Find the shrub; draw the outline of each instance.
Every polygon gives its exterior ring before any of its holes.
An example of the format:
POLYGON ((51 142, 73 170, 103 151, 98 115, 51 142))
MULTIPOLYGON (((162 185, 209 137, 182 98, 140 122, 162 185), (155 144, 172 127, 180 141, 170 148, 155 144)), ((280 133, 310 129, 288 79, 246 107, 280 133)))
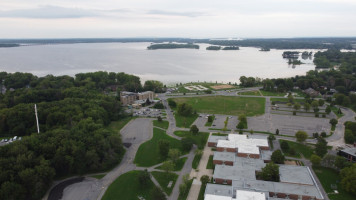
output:
POLYGON ((279 150, 277 150, 273 152, 271 156, 271 160, 275 163, 279 164, 283 164, 285 159, 285 158, 281 151, 279 150))
POLYGON ((285 152, 288 152, 289 148, 289 146, 288 142, 284 141, 282 141, 280 145, 282 150, 285 152))
POLYGON ((293 115, 296 115, 296 111, 293 111, 293 115))
POLYGON ((321 132, 320 136, 324 138, 327 136, 326 132, 321 132))

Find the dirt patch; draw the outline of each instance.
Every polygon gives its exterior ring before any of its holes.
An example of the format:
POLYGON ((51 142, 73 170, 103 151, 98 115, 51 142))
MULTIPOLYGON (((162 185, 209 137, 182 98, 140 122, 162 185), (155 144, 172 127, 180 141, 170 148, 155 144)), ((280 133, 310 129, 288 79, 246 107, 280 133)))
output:
POLYGON ((225 89, 234 88, 234 86, 230 85, 216 85, 214 86, 209 86, 212 88, 217 90, 221 89, 225 89))
POLYGON ((295 165, 296 167, 297 163, 294 161, 285 161, 284 164, 287 165, 295 165))

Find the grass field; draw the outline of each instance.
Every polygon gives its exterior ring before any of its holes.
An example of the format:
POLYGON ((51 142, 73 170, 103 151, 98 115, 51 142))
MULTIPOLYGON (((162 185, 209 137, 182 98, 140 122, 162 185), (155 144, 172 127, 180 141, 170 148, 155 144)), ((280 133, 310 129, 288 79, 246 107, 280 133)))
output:
POLYGON ((197 169, 202 156, 202 154, 195 154, 194 158, 192 162, 192 167, 193 169, 197 169))
POLYGON ((198 200, 204 200, 204 195, 206 187, 207 184, 202 184, 199 192, 198 200))
POLYGON ((153 126, 159 127, 163 129, 168 129, 169 125, 169 122, 164 120, 160 122, 158 120, 154 120, 153 122, 153 126))
MULTIPOLYGON (((289 102, 288 98, 271 98, 270 101, 273 102, 284 102, 288 103, 289 102)), ((300 103, 304 103, 306 101, 303 99, 294 99, 294 102, 300 103)))
POLYGON ((260 92, 261 92, 263 96, 282 96, 282 97, 286 95, 288 93, 285 92, 283 93, 271 91, 260 90, 260 92))
POLYGON ((292 155, 288 152, 284 152, 284 153, 286 156, 299 158, 302 157, 298 154, 302 154, 305 158, 309 159, 313 153, 313 148, 312 148, 309 146, 299 143, 291 141, 285 140, 281 140, 280 138, 279 142, 285 141, 289 144, 289 148, 294 148, 296 155, 292 155))
POLYGON ((332 184, 335 184, 339 193, 337 194, 328 194, 329 198, 332 200, 352 200, 356 198, 353 195, 348 193, 342 189, 340 183, 339 175, 338 171, 335 170, 330 168, 320 167, 313 167, 313 169, 321 183, 326 193, 331 193, 334 191, 331 187, 332 184))
POLYGON ((110 130, 119 132, 125 125, 133 119, 137 118, 135 117, 127 117, 122 119, 121 119, 117 121, 113 121, 109 124, 108 129, 110 129, 110 130))
POLYGON ((212 135, 217 136, 228 136, 228 134, 218 133, 212 133, 212 135))
POLYGON ((245 114, 247 116, 252 116, 264 114, 265 108, 265 98, 243 97, 221 96, 208 96, 204 97, 200 97, 180 98, 176 98, 172 99, 178 104, 185 103, 192 105, 193 109, 197 110, 197 112, 201 113, 218 114, 233 115, 237 116, 241 114, 245 114))
POLYGON ((158 145, 159 141, 163 139, 169 141, 170 145, 170 148, 173 148, 182 149, 181 142, 178 140, 167 135, 163 130, 154 127, 153 131, 153 135, 152 139, 142 144, 139 148, 136 154, 134 162, 135 163, 139 166, 146 167, 152 166, 156 164, 158 164, 164 161, 164 160, 159 153, 159 149, 158 145))
POLYGON ((237 94, 242 95, 246 95, 257 96, 261 96, 259 92, 260 91, 247 91, 245 92, 240 92, 237 94))
POLYGON ((160 185, 163 190, 169 195, 171 194, 175 184, 178 177, 178 175, 174 173, 168 173, 164 172, 152 171, 151 173, 152 175, 157 181, 160 185), (170 188, 167 187, 170 181, 173 181, 173 183, 170 188))
POLYGON ((204 132, 200 132, 196 135, 194 135, 188 131, 175 131, 174 134, 180 137, 191 138, 198 147, 200 149, 204 149, 205 146, 209 136, 209 133, 204 132))
POLYGON ((213 159, 213 155, 210 155, 209 158, 206 168, 207 169, 214 169, 213 159))
MULTIPOLYGON (((187 159, 187 157, 182 158, 178 159, 176 163, 175 164, 174 171, 181 171, 187 159)), ((156 169, 162 169, 161 166, 157 166, 159 167, 156 167, 156 169)))
POLYGON ((174 116, 176 121, 176 125, 177 127, 186 128, 190 128, 191 126, 197 118, 198 116, 198 114, 193 114, 190 116, 186 116, 188 117, 182 116, 180 115, 175 112, 174 116))
POLYGON ((334 106, 331 107, 332 113, 333 111, 335 115, 339 118, 343 116, 345 115, 341 113, 340 115, 338 112, 339 108, 338 108, 334 106))
POLYGON ((131 171, 124 174, 119 177, 109 186, 102 199, 103 200, 114 200, 112 199, 121 200, 137 200, 139 195, 140 196, 141 196, 147 200, 153 200, 153 198, 151 194, 151 190, 155 187, 156 187, 152 181, 149 181, 148 187, 142 188, 140 185, 138 178, 140 171, 131 171))

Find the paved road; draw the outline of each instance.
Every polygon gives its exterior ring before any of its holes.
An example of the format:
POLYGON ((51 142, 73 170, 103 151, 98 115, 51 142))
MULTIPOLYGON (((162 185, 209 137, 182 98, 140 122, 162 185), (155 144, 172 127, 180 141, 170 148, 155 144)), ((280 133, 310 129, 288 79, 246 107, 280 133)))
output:
POLYGON ((90 178, 86 178, 83 182, 74 184, 69 186, 64 189, 63 197, 62 200, 100 200, 104 194, 108 186, 117 178, 122 174, 132 170, 136 170, 136 166, 133 162, 134 158, 139 146, 144 142, 152 138, 153 134, 152 119, 144 118, 137 118, 125 126, 121 131, 122 141, 126 143, 133 143, 127 150, 120 164, 111 171, 105 175, 106 176, 99 180, 90 178))
POLYGON ((341 107, 341 110, 344 115, 344 116, 338 119, 338 124, 337 124, 333 135, 327 138, 328 144, 329 145, 334 146, 332 147, 336 148, 339 146, 345 146, 344 136, 345 128, 344 123, 347 121, 351 121, 355 122, 355 119, 356 113, 350 109, 341 107))

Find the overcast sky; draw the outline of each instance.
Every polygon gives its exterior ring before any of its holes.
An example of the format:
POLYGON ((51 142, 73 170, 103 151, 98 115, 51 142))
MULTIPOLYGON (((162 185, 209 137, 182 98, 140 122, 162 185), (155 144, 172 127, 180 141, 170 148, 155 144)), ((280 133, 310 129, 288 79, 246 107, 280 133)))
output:
POLYGON ((356 0, 94 0, 0 0, 0 38, 101 38, 112 37, 116 38, 129 37, 181 37, 202 38, 235 37, 247 38, 256 37, 297 37, 356 36, 356 0))

